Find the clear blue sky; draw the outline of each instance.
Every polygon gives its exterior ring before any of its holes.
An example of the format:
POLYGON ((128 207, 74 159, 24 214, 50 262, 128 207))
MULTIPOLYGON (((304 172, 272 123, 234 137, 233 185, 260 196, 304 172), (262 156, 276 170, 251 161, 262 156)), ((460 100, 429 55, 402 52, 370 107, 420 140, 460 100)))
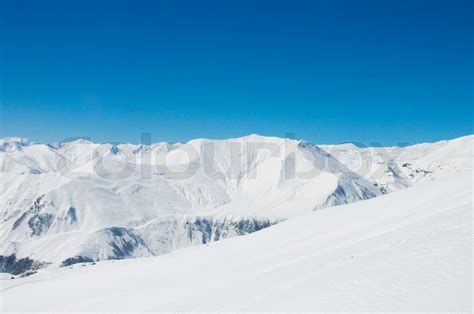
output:
POLYGON ((17 1, 1 0, 0 5, 0 136, 22 136, 41 142, 55 141, 74 136, 90 137, 97 142, 111 141, 138 142, 140 132, 151 132, 153 141, 183 141, 198 137, 221 138, 239 136, 251 133, 280 136, 290 133, 313 142, 334 143, 349 141, 390 145, 402 142, 414 143, 455 137, 473 133, 473 20, 473 1, 450 0, 440 1, 354 1, 258 1, 254 0, 200 1, 17 1))

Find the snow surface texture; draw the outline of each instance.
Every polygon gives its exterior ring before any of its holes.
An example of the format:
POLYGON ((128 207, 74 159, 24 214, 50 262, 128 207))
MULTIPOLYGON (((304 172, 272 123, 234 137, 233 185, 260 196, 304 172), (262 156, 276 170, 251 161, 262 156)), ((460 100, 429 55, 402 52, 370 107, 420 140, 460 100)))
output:
POLYGON ((397 148, 361 149, 343 146, 318 146, 301 141, 253 135, 247 137, 225 140, 212 140, 200 139, 181 144, 160 143, 151 145, 111 144, 95 144, 85 140, 48 144, 35 144, 19 138, 0 139, 0 269, 15 274, 47 266, 69 265, 80 262, 158 255, 193 245, 204 244, 225 238, 251 233, 292 217, 310 213, 317 209, 363 200, 412 185, 417 182, 454 174, 472 168, 472 136, 437 143, 417 145, 403 149, 397 148), (354 164, 354 154, 359 154, 362 167, 354 164))
POLYGON ((13 280, 1 279, 0 306, 1 311, 163 311, 383 311, 472 311, 472 171, 431 182, 425 182, 403 190, 368 200, 321 210, 292 219, 249 235, 176 251, 162 256, 86 264, 63 268, 48 268, 28 277, 13 280))

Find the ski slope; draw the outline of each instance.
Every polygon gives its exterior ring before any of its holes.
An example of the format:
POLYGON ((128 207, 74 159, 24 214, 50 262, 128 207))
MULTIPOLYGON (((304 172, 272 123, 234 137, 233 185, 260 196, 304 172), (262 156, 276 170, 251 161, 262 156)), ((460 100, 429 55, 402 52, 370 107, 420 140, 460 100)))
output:
POLYGON ((105 261, 95 264, 75 265, 70 268, 48 268, 26 278, 1 280, 0 307, 2 311, 209 311, 472 311, 472 236, 473 180, 472 171, 437 180, 420 183, 412 187, 365 201, 324 209, 289 220, 252 234, 175 251, 166 255, 117 261, 105 261))

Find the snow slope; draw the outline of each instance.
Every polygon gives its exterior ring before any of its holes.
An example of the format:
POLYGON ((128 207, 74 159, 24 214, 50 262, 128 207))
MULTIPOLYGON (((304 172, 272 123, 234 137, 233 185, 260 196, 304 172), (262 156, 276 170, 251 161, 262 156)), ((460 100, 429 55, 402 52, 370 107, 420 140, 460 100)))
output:
POLYGON ((129 311, 163 310, 178 311, 263 311, 472 311, 472 238, 473 174, 469 171, 432 182, 424 182, 409 188, 365 201, 321 210, 286 221, 256 233, 201 246, 192 247, 161 256, 120 261, 107 261, 85 266, 75 265, 71 268, 49 268, 29 277, 12 280, 1 280, 0 305, 1 311, 129 311))
POLYGON ((84 139, 65 143, 37 144, 18 138, 2 139, 0 146, 0 269, 16 274, 26 270, 47 266, 68 265, 76 262, 158 255, 191 245, 208 243, 217 240, 256 231, 288 218, 311 212, 315 209, 352 202, 377 196, 381 193, 373 184, 345 167, 329 154, 312 144, 285 139, 252 135, 246 137, 224 140, 193 140, 187 143, 142 145, 122 144, 95 144, 84 139))

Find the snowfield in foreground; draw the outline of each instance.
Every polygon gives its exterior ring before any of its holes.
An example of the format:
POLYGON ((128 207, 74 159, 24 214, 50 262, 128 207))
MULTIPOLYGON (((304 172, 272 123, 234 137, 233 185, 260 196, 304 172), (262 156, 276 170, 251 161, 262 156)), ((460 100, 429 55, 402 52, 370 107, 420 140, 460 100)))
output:
POLYGON ((0 311, 144 311, 149 310, 196 311, 237 311, 241 310, 316 311, 472 311, 472 171, 439 180, 423 183, 373 199, 321 210, 298 217, 249 235, 175 251, 166 255, 118 261, 107 261, 64 268, 48 268, 26 278, 1 280, 0 311))

